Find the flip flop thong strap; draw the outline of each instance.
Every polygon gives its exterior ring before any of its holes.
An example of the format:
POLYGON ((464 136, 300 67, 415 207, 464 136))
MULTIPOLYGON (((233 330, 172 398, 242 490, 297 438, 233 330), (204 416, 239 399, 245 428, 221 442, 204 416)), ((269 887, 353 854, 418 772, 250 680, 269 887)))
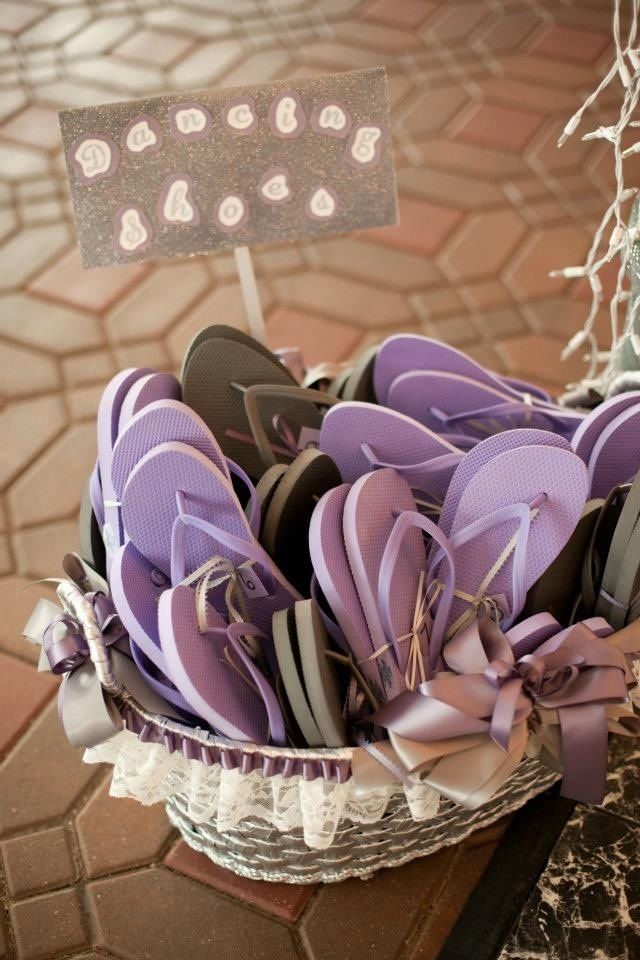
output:
POLYGON ((462 458, 462 450, 439 455, 425 461, 411 464, 401 464, 389 462, 381 459, 371 445, 365 442, 361 444, 361 450, 373 469, 391 468, 401 475, 415 473, 419 473, 426 478, 447 469, 456 467, 462 458))
POLYGON ((318 406, 324 406, 328 407, 340 402, 339 399, 321 391, 307 388, 277 384, 252 385, 244 390, 244 403, 246 416, 258 451, 266 467, 273 466, 277 461, 260 415, 259 400, 265 397, 279 397, 290 400, 307 401, 318 406))
POLYGON ((239 465, 229 458, 226 458, 227 465, 230 473, 238 478, 243 484, 249 493, 248 514, 248 519, 253 535, 257 538, 260 532, 261 520, 261 508, 258 496, 254 485, 244 470, 239 465))
MULTIPOLYGON (((396 643, 400 640, 394 636, 391 624, 391 607, 393 600, 391 593, 391 585, 403 540, 409 530, 418 528, 429 535, 442 551, 442 559, 446 559, 448 567, 448 577, 443 581, 436 613, 431 626, 431 633, 429 637, 429 664, 431 671, 436 669, 444 638, 445 629, 451 606, 455 581, 455 564, 453 552, 448 539, 435 523, 428 518, 414 511, 404 511, 398 515, 384 551, 380 566, 378 581, 378 592, 381 614, 386 635, 396 643)), ((413 626, 421 625, 421 616, 422 596, 417 603, 413 626)), ((424 597, 430 594, 431 582, 427 576, 424 597)), ((437 597, 431 592, 429 609, 437 597)), ((410 638, 419 633, 417 629, 411 631, 410 638)))
POLYGON ((475 420, 484 423, 493 420, 497 421, 514 416, 522 416, 525 423, 530 423, 533 413, 540 413, 553 422, 553 412, 533 406, 523 401, 513 401, 506 401, 488 406, 465 411, 455 414, 448 414, 435 407, 430 408, 431 414, 435 417, 446 427, 454 427, 464 423, 470 423, 475 420))

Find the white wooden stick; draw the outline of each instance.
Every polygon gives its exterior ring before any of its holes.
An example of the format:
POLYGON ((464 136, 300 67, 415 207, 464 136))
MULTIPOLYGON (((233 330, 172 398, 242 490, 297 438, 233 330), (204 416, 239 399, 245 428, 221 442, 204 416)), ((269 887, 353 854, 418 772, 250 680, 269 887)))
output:
POLYGON ((262 344, 266 346, 266 329, 260 301, 258 289, 249 247, 244 246, 234 248, 235 258, 250 334, 262 344))

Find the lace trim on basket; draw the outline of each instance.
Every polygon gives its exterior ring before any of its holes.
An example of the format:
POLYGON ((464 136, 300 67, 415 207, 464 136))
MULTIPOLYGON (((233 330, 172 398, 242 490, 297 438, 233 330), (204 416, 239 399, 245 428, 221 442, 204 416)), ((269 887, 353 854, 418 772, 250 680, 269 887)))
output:
POLYGON ((213 820, 219 831, 230 830, 246 819, 258 818, 266 821, 283 833, 302 827, 307 847, 324 850, 331 845, 340 821, 347 820, 356 823, 372 823, 382 819, 391 796, 403 790, 413 819, 419 821, 436 817, 441 796, 429 786, 417 780, 406 786, 391 786, 361 795, 357 794, 352 777, 344 783, 319 778, 308 781, 299 776, 285 778, 280 775, 265 777, 258 769, 248 774, 222 768, 220 764, 206 765, 196 760, 187 760, 180 752, 168 753, 163 745, 142 742, 131 732, 124 730, 108 741, 85 751, 85 763, 110 763, 114 767, 110 792, 113 796, 133 798, 146 805, 163 801, 174 795, 181 795, 188 804, 187 814, 195 824, 213 820))

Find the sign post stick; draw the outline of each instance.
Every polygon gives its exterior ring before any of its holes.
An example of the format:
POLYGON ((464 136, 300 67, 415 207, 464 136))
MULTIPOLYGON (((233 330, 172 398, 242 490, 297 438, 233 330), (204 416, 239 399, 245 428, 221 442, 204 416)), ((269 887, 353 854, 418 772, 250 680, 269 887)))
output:
POLYGON ((266 329, 254 270, 249 247, 244 246, 234 248, 235 260, 250 333, 259 342, 266 346, 266 329))

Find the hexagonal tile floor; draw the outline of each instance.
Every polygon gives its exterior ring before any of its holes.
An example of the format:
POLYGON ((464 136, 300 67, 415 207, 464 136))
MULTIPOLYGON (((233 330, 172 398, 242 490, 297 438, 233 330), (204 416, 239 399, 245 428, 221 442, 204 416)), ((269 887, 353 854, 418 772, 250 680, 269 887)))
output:
MULTIPOLYGON (((56 109, 169 90, 257 81, 384 63, 390 76, 402 219, 400 227, 347 237, 258 249, 255 258, 272 346, 299 344, 310 361, 348 358, 369 341, 396 330, 421 330, 461 346, 493 367, 535 377, 554 389, 580 374, 580 363, 559 364, 559 347, 581 322, 586 303, 580 285, 548 278, 548 269, 580 261, 611 184, 604 146, 575 141, 556 151, 555 135, 608 61, 610 28, 608 4, 593 0, 279 0, 9 0, 0 3, 0 603, 0 844, 4 911, 0 911, 0 954, 31 960, 53 957, 246 957, 248 941, 255 957, 372 958, 434 957, 501 833, 496 827, 461 846, 364 883, 300 889, 239 881, 193 854, 177 841, 161 809, 148 810, 107 796, 107 771, 84 766, 59 733, 52 698, 56 684, 34 671, 18 635, 33 598, 19 591, 30 579, 57 574, 61 553, 76 544, 75 517, 82 487, 95 454, 93 420, 101 387, 118 367, 141 364, 174 369, 192 332, 211 320, 245 324, 232 261, 228 255, 83 272, 76 250, 57 130, 56 109)), ((608 118, 595 112, 593 126, 608 118)))

